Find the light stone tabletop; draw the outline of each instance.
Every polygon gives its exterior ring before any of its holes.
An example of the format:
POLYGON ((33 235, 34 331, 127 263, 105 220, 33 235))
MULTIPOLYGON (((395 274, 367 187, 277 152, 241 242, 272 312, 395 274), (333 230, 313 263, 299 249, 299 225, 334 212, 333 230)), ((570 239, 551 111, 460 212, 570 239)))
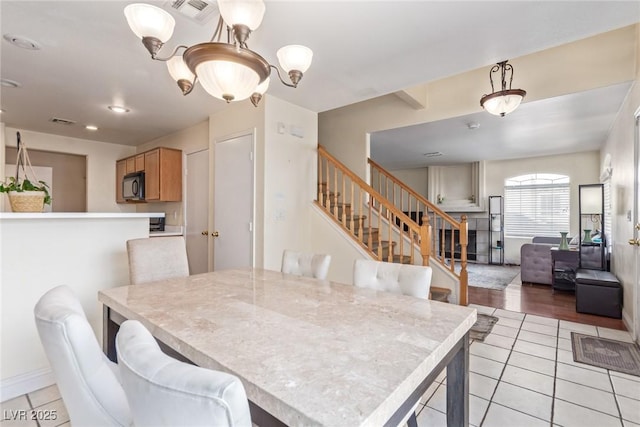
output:
POLYGON ((99 300, 112 310, 129 319, 139 320, 159 339, 198 365, 231 373, 240 378, 251 401, 288 425, 319 425, 336 426, 383 425, 471 327, 477 318, 475 309, 312 279, 259 269, 245 269, 214 272, 140 285, 108 289, 99 292, 99 300))

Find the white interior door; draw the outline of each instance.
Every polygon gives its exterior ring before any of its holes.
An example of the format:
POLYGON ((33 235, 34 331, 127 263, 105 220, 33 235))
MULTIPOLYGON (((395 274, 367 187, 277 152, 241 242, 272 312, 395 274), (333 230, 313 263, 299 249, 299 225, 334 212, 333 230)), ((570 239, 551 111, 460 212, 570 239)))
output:
POLYGON ((214 157, 214 234, 214 262, 214 270, 220 270, 253 266, 253 230, 254 182, 253 134, 216 142, 214 157))
POLYGON ((208 223, 209 169, 209 150, 207 149, 186 155, 186 221, 185 228, 187 252, 190 274, 196 274, 208 272, 208 232, 207 227, 208 223))

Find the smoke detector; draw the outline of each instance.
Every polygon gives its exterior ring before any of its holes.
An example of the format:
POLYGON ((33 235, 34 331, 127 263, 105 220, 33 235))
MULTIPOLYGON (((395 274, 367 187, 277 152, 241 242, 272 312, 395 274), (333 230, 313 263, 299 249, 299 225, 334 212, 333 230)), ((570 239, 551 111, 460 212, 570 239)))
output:
POLYGON ((476 122, 471 122, 466 124, 469 130, 475 130, 479 128, 480 127, 480 123, 476 122))
POLYGON ((200 24, 204 24, 210 21, 211 19, 218 10, 216 2, 209 0, 169 0, 164 5, 165 9, 176 11, 187 18, 200 24))

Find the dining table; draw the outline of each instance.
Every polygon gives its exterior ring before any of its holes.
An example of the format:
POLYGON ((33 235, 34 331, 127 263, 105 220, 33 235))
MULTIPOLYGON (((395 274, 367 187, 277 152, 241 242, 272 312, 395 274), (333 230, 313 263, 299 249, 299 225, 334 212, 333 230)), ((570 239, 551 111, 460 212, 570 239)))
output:
POLYGON ((103 305, 103 351, 113 361, 117 361, 115 338, 120 324, 128 319, 138 320, 150 331, 165 351, 181 360, 206 368, 233 374, 241 380, 247 394, 253 423, 259 425, 323 426, 395 426, 404 421, 442 371, 446 368, 447 425, 467 427, 469 414, 469 331, 477 319, 473 308, 257 268, 218 271, 130 286, 117 287, 99 291, 98 298, 103 305))

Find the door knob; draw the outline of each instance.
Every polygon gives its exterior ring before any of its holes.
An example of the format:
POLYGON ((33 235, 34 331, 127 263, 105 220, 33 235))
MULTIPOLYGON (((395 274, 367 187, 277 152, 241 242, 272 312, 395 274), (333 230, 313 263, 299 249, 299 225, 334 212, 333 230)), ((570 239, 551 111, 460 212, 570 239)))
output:
POLYGON ((629 239, 628 243, 631 245, 640 246, 640 239, 629 239))
POLYGON ((208 231, 206 230, 204 231, 203 232, 202 230, 201 235, 206 236, 208 235, 208 231))
POLYGON ((216 237, 220 236, 219 235, 219 232, 217 231, 215 231, 211 233, 211 236, 216 237))

